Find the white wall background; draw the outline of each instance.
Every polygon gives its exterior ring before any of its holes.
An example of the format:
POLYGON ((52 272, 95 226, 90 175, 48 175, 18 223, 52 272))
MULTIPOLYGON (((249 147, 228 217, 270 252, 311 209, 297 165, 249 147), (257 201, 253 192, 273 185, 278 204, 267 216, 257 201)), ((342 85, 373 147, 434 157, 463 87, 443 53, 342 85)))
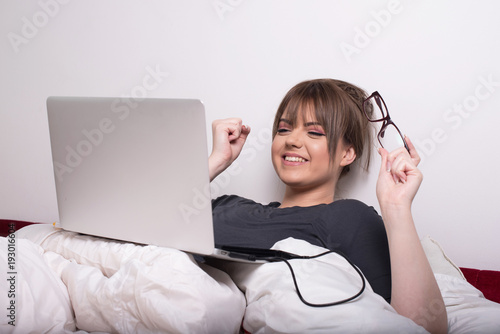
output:
MULTIPOLYGON (((414 216, 421 236, 429 234, 440 242, 449 256, 460 266, 500 270, 500 216, 498 212, 500 180, 497 130, 500 122, 500 22, 497 15, 500 5, 497 1, 379 0, 375 1, 305 0, 204 0, 164 1, 41 0, 37 1, 1 1, 0 6, 0 98, 0 218, 52 223, 58 218, 50 150, 45 101, 49 95, 105 96, 133 96, 145 91, 148 97, 185 97, 202 99, 206 106, 208 123, 217 118, 239 116, 252 127, 252 137, 234 169, 215 183, 215 193, 235 193, 265 202, 280 199, 282 190, 272 168, 269 151, 271 119, 281 99, 288 89, 300 81, 320 77, 332 77, 356 83, 370 92, 377 90, 383 95, 397 124, 417 144, 423 159, 421 166, 425 179, 414 205, 414 216), (158 72, 155 88, 144 89, 142 79, 152 71, 158 72)), ((375 184, 380 161, 375 156, 369 173, 356 172, 342 184, 341 196, 358 198, 376 207, 375 184)))

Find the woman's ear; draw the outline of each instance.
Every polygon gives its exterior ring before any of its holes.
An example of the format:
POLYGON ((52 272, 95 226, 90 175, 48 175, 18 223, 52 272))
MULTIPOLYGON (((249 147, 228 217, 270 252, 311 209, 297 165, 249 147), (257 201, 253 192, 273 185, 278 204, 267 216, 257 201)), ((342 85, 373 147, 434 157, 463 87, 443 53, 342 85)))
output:
POLYGON ((340 166, 344 167, 350 165, 356 158, 356 153, 353 147, 353 146, 350 145, 343 149, 342 154, 342 159, 340 162, 340 166))

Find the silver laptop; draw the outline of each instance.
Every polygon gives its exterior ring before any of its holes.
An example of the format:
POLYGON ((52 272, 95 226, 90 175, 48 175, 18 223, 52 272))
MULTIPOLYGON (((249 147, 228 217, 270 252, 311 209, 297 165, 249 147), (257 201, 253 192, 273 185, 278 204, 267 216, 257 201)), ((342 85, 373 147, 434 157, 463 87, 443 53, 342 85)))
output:
POLYGON ((208 154, 205 112, 202 102, 194 99, 155 99, 68 97, 48 97, 47 102, 48 116, 60 225, 63 229, 96 236, 179 249, 187 252, 205 255, 228 256, 233 259, 255 260, 255 256, 240 250, 235 251, 215 249, 208 167, 208 154))

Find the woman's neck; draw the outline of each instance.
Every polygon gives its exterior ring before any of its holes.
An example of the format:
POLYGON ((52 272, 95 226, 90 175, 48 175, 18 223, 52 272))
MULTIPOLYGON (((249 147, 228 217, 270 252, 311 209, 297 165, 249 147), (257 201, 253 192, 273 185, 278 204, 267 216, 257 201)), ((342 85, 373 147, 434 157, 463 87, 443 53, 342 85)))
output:
POLYGON ((312 190, 299 190, 287 187, 285 191, 285 194, 280 206, 280 208, 292 207, 295 206, 306 207, 313 206, 321 204, 331 204, 334 200, 334 191, 333 189, 325 191, 316 189, 312 190))

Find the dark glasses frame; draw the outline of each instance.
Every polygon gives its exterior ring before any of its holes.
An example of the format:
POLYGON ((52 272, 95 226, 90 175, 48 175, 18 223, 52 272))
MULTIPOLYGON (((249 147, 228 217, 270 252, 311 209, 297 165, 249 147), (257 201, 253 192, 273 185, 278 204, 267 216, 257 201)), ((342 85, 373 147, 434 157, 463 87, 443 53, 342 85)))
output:
POLYGON ((369 97, 364 100, 363 105, 363 111, 368 121, 373 122, 383 122, 377 136, 377 138, 382 148, 383 146, 381 138, 384 138, 385 131, 390 124, 395 127, 402 139, 404 146, 409 153, 410 150, 400 130, 392 120, 389 114, 389 112, 384 100, 378 92, 379 91, 374 91, 369 97), (372 119, 367 111, 366 105, 370 103, 373 99, 380 109, 382 113, 382 117, 378 119, 372 119))

